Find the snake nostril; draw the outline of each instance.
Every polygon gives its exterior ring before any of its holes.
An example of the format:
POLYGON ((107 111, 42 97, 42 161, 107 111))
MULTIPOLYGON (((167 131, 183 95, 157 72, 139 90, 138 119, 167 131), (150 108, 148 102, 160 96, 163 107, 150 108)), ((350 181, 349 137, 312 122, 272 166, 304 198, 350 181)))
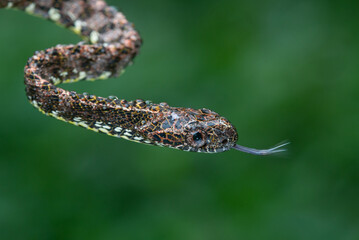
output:
POLYGON ((227 138, 226 140, 225 138, 223 141, 222 139, 222 144, 227 144, 228 142, 227 138))

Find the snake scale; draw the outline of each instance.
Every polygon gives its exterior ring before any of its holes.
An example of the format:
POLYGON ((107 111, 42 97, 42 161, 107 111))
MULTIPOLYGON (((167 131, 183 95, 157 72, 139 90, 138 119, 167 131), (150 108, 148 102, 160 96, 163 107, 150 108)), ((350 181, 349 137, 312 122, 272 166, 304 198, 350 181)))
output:
POLYGON ((119 76, 138 53, 142 42, 138 33, 124 15, 113 7, 108 6, 105 1, 99 0, 0 0, 0 8, 14 8, 49 20, 71 30, 82 37, 84 41, 74 45, 60 45, 41 51, 37 51, 28 61, 25 67, 25 78, 26 92, 29 102, 45 114, 84 128, 133 141, 148 144, 169 147, 186 151, 213 153, 226 151, 232 148, 253 154, 264 155, 282 151, 283 144, 269 149, 261 150, 249 148, 236 144, 238 137, 236 129, 227 119, 208 109, 196 109, 177 107, 172 107, 165 103, 155 104, 149 101, 139 100, 131 101, 121 100, 116 97, 110 97, 106 98, 84 93, 80 94, 57 87, 58 84, 83 80, 89 80, 104 79, 119 76))

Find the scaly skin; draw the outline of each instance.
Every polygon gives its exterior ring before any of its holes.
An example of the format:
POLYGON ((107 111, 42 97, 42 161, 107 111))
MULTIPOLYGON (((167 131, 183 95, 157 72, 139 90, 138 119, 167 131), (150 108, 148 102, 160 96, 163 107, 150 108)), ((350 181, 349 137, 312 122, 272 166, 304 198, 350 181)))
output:
POLYGON ((73 45, 61 45, 38 52, 28 60, 25 70, 25 79, 26 91, 29 101, 43 113, 56 118, 94 131, 143 143, 169 147, 189 151, 213 153, 226 151, 236 146, 237 132, 230 122, 216 113, 207 109, 201 109, 181 108, 171 107, 165 103, 155 104, 148 101, 138 100, 129 102, 112 97, 107 98, 67 91, 54 85, 66 82, 101 79, 118 76, 137 54, 141 45, 141 39, 131 23, 127 21, 123 14, 110 7, 103 0, 74 0, 70 1, 60 0, 16 0, 10 1, 0 0, 0 8, 15 8, 52 21, 67 28, 80 35, 86 41, 73 45))

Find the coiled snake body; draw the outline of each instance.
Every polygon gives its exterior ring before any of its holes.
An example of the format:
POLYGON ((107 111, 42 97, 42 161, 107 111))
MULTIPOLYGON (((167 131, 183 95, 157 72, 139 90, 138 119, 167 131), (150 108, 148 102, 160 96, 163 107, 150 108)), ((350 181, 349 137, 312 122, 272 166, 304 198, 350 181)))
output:
POLYGON ((25 67, 25 77, 26 93, 29 101, 43 113, 61 120, 98 132, 142 143, 169 147, 187 151, 214 153, 228 150, 232 148, 255 154, 269 154, 280 151, 280 146, 266 150, 258 150, 244 147, 236 144, 238 136, 236 130, 229 121, 211 110, 171 107, 165 103, 155 104, 148 101, 138 100, 128 102, 114 97, 105 98, 86 94, 79 94, 73 91, 68 91, 55 86, 60 83, 100 79, 118 76, 137 54, 141 45, 141 38, 131 23, 127 21, 124 15, 101 0, 74 0, 70 1, 62 0, 0 0, 0 8, 15 8, 40 17, 50 20, 71 30, 82 37, 85 41, 74 45, 61 45, 37 52, 28 61, 25 67))

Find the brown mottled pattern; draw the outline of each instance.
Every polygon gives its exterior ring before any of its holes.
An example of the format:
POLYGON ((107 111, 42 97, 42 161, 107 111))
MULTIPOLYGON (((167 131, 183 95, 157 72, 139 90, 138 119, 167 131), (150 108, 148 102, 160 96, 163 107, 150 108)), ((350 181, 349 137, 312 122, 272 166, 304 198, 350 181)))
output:
POLYGON ((38 52, 28 60, 25 70, 25 79, 26 91, 29 101, 43 113, 73 124, 110 135, 120 137, 137 142, 170 147, 187 151, 206 152, 222 152, 234 147, 237 140, 237 134, 235 129, 228 120, 207 109, 193 110, 195 109, 170 107, 166 103, 156 104, 147 101, 139 100, 129 102, 112 97, 105 98, 87 94, 80 94, 54 86, 63 82, 72 82, 82 80, 106 79, 110 77, 119 76, 122 71, 138 53, 141 43, 141 39, 131 23, 127 21, 124 15, 101 0, 75 0, 71 1, 59 0, 16 0, 10 1, 0 0, 0 8, 16 8, 58 23, 80 35, 85 41, 74 45, 61 45, 38 52))

